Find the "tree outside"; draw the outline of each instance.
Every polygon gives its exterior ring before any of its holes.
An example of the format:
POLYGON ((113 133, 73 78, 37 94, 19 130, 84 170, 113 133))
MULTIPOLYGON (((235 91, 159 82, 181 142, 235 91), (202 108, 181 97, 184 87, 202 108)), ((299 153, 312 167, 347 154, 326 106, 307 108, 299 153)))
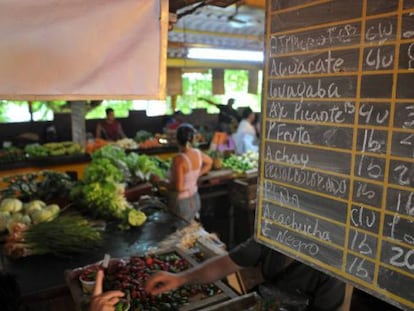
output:
MULTIPOLYGON (((185 114, 190 114, 193 109, 202 108, 206 109, 208 113, 219 113, 217 108, 198 98, 206 98, 217 103, 226 103, 228 98, 235 98, 235 108, 249 106, 256 112, 260 111, 261 104, 260 103, 261 94, 247 94, 248 80, 248 70, 225 70, 225 95, 216 95, 212 94, 212 71, 208 70, 204 72, 192 73, 184 73, 182 77, 183 91, 183 95, 177 96, 176 105, 175 109, 181 111, 185 114)), ((54 113, 70 113, 70 102, 62 101, 31 101, 32 109, 30 113, 29 101, 16 101, 0 100, 0 122, 5 123, 15 122, 42 121, 53 120, 54 113)), ((96 119, 105 117, 105 109, 109 107, 114 108, 117 117, 128 117, 129 111, 136 109, 151 110, 151 114, 172 114, 173 110, 171 97, 167 97, 166 101, 154 103, 153 101, 109 100, 87 102, 87 110, 86 119, 96 119), (157 105, 157 109, 150 109, 151 105, 157 105)), ((258 91, 261 92, 261 75, 260 75, 258 91)))

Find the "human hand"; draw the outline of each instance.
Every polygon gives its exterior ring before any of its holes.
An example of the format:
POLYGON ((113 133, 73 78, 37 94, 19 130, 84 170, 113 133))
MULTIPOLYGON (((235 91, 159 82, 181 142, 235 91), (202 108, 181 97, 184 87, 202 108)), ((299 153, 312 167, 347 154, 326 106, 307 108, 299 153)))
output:
POLYGON ((147 282, 145 288, 146 291, 155 296, 156 295, 175 289, 181 286, 184 282, 182 278, 178 274, 174 274, 162 271, 153 275, 147 282))
POLYGON ((103 293, 103 282, 104 274, 102 270, 98 270, 96 277, 96 282, 91 299, 90 307, 90 311, 115 311, 115 305, 119 302, 120 298, 124 296, 124 293, 121 291, 110 291, 103 293))

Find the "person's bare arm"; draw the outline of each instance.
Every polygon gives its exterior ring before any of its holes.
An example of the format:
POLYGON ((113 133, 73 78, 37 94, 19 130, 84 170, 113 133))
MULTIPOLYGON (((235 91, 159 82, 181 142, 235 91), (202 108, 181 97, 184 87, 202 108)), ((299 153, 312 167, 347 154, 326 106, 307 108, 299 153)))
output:
POLYGON ((168 190, 180 192, 184 191, 184 164, 182 158, 178 156, 172 160, 170 180, 161 180, 157 182, 157 184, 164 187, 168 190))
POLYGON ((193 284, 198 284, 211 283, 221 279, 224 277, 241 269, 241 267, 234 263, 228 255, 222 255, 208 260, 201 264, 192 268, 177 274, 165 272, 159 272, 152 276, 148 281, 145 288, 147 292, 155 295, 175 289, 184 285, 193 284))
POLYGON ((210 104, 210 105, 214 105, 215 106, 220 105, 216 103, 211 100, 210 100, 206 98, 205 98, 200 97, 196 99, 204 101, 206 102, 210 104))
POLYGON ((202 166, 200 172, 200 176, 201 176, 207 173, 211 170, 213 163, 213 162, 212 158, 205 154, 206 153, 201 152, 202 158, 202 166))

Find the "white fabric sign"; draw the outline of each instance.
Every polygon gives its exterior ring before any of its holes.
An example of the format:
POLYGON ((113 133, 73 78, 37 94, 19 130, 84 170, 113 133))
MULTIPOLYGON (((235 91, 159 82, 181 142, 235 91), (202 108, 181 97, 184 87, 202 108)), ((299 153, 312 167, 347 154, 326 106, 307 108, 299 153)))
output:
POLYGON ((97 99, 161 99, 165 98, 166 53, 168 20, 168 4, 164 0, 0 0, 0 99, 69 99, 74 100, 97 99))

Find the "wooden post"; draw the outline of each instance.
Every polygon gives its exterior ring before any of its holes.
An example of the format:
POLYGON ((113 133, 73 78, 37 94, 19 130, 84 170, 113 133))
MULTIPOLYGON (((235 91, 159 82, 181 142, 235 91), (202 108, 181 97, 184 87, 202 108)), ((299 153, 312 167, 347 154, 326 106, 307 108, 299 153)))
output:
POLYGON ((85 145, 86 141, 86 137, 85 114, 85 101, 72 101, 70 102, 71 110, 71 119, 72 137, 72 141, 76 142, 83 146, 85 145))
POLYGON ((213 94, 225 94, 224 75, 224 69, 218 68, 216 69, 212 69, 213 83, 213 85, 212 90, 213 94))
POLYGON ((167 71, 167 94, 173 96, 182 94, 182 72, 181 68, 168 68, 167 71))
POLYGON ((253 94, 257 94, 258 92, 258 70, 251 69, 248 73, 248 93, 253 94))

